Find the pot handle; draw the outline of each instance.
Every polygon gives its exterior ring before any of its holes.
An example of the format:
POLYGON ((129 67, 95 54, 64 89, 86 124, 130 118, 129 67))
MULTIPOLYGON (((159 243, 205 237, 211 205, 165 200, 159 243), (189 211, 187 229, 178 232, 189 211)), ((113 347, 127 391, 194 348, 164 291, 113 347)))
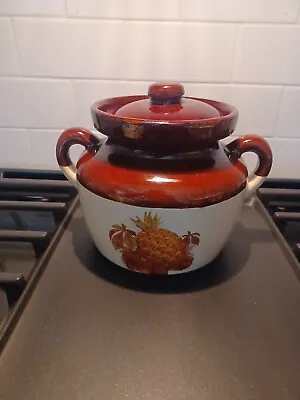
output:
POLYGON ((59 165, 62 171, 69 181, 75 185, 76 185, 76 166, 72 163, 69 152, 71 146, 75 144, 79 144, 85 147, 86 151, 92 155, 95 155, 99 148, 101 141, 87 129, 74 127, 66 130, 62 132, 58 140, 56 147, 56 157, 59 165))
POLYGON ((261 185, 269 173, 272 165, 272 152, 270 147, 266 140, 258 136, 254 135, 246 135, 235 140, 227 145, 229 152, 229 156, 230 160, 236 160, 240 158, 243 153, 247 152, 251 152, 255 153, 258 157, 258 165, 254 173, 250 175, 247 179, 247 184, 246 189, 247 197, 251 196, 261 185))

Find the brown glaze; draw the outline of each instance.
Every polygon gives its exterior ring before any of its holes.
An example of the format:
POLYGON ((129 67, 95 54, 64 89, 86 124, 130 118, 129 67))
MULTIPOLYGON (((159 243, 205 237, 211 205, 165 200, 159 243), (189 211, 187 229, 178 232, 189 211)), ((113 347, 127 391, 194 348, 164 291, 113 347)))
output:
POLYGON ((154 102, 147 96, 127 96, 102 100, 93 104, 91 109, 94 125, 97 130, 110 137, 115 143, 141 150, 150 151, 162 154, 171 154, 175 152, 191 151, 203 148, 205 142, 212 142, 228 136, 234 131, 238 116, 237 110, 232 106, 212 100, 187 97, 183 97, 180 103, 178 99, 167 104, 163 101, 159 104, 154 102), (138 136, 134 133, 138 131, 138 136))
POLYGON ((246 186, 248 173, 246 168, 239 158, 244 152, 251 151, 259 156, 259 164, 256 174, 264 177, 269 173, 272 162, 271 149, 263 139, 255 136, 248 136, 235 140, 224 148, 217 140, 227 136, 234 131, 238 116, 237 110, 230 105, 212 100, 184 97, 184 87, 178 84, 163 84, 155 83, 149 87, 149 96, 131 96, 108 99, 95 103, 92 107, 92 114, 95 127, 109 138, 100 148, 100 141, 90 132, 81 128, 72 128, 63 132, 57 144, 57 157, 59 165, 65 167, 70 166, 73 174, 71 179, 75 179, 74 169, 69 156, 69 147, 74 144, 82 144, 87 150, 77 163, 77 177, 80 183, 95 194, 117 201, 138 206, 176 208, 202 207, 214 204, 230 198, 242 191, 246 186))
POLYGON ((248 152, 253 152, 258 155, 259 160, 259 164, 255 173, 256 175, 260 176, 265 177, 269 174, 272 164, 272 152, 267 142, 263 139, 257 136, 252 136, 248 135, 237 139, 232 142, 227 146, 231 154, 230 157, 232 161, 240 158, 243 153, 248 152))
POLYGON ((183 86, 179 84, 162 84, 157 83, 150 85, 148 92, 149 98, 142 99, 128 103, 119 108, 115 113, 116 116, 126 118, 130 118, 151 121, 160 121, 158 122, 172 121, 172 123, 176 123, 190 122, 196 120, 210 119, 220 117, 220 113, 218 109, 204 101, 187 98, 183 98, 184 90, 183 86))
POLYGON ((146 99, 127 104, 118 110, 115 115, 118 117, 144 119, 148 121, 171 121, 175 123, 179 121, 192 120, 196 114, 197 115, 207 118, 216 118, 220 117, 220 112, 212 106, 204 102, 198 102, 192 99, 186 98, 181 99, 175 98, 170 99, 156 99, 155 102, 151 99, 146 99), (199 107, 200 103, 202 107, 199 107))
POLYGON ((150 85, 148 90, 148 94, 151 99, 152 103, 153 102, 157 101, 161 103, 163 102, 167 102, 171 99, 177 99, 180 101, 181 97, 185 94, 184 86, 178 83, 161 83, 157 82, 150 85))
POLYGON ((63 167, 72 165, 72 162, 70 158, 69 151, 70 147, 75 144, 79 144, 85 147, 85 148, 90 155, 94 155, 99 148, 100 142, 91 132, 83 128, 75 127, 63 131, 58 140, 56 148, 56 154, 57 160, 59 165, 63 167))
POLYGON ((229 152, 222 147, 218 148, 211 148, 186 154, 182 153, 172 157, 164 157, 160 158, 112 144, 108 141, 101 147, 96 156, 92 157, 88 152, 78 161, 78 179, 82 185, 98 195, 117 201, 138 206, 178 208, 195 207, 201 207, 217 203, 235 195, 245 188, 247 173, 245 166, 238 159, 229 160, 229 152))

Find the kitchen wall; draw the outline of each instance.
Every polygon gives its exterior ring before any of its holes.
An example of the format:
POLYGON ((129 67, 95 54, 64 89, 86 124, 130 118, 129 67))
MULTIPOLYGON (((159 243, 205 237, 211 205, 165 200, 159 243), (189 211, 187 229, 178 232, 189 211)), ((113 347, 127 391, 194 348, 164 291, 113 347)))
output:
POLYGON ((92 128, 89 107, 93 101, 109 96, 146 93, 148 84, 157 80, 174 80, 183 82, 188 95, 214 98, 233 103, 240 110, 240 118, 236 134, 249 133, 258 134, 268 139, 274 151, 273 176, 300 177, 300 131, 298 127, 300 116, 300 0, 59 0, 0 0, 0 166, 15 167, 56 168, 55 143, 61 130, 74 125, 92 128))

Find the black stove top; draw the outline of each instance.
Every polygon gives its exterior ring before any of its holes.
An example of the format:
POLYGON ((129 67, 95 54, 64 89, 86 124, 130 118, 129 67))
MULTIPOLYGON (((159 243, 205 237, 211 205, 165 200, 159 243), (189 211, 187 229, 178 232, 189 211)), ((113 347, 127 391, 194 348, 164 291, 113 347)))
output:
POLYGON ((51 246, 55 241, 55 234, 59 235, 59 230, 77 193, 75 188, 65 179, 61 173, 53 171, 35 171, 1 170, 0 175, 0 345, 3 345, 18 313, 25 304, 26 299, 33 288, 37 277, 41 273, 44 263, 44 256, 47 250, 51 251, 51 246))
POLYGON ((259 189, 257 194, 263 206, 269 215, 277 229, 277 238, 282 241, 288 250, 287 255, 292 258, 295 264, 300 266, 300 180, 286 180, 270 179, 259 189))

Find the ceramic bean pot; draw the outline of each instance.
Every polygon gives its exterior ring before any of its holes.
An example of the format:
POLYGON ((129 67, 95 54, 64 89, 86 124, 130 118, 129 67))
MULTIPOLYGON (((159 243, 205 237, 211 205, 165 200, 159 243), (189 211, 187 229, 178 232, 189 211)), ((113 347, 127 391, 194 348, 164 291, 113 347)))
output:
POLYGON ((99 251, 112 262, 124 268, 146 274, 171 274, 184 273, 201 267, 212 261, 223 248, 240 213, 245 197, 251 195, 260 186, 270 170, 272 162, 272 154, 269 146, 265 140, 256 136, 246 136, 233 140, 227 147, 219 141, 234 132, 239 112, 231 105, 207 99, 184 97, 184 87, 179 84, 166 84, 154 83, 149 88, 148 95, 116 97, 99 101, 92 105, 91 112, 95 128, 106 136, 105 140, 99 139, 88 130, 80 128, 67 129, 61 134, 56 147, 58 164, 68 179, 77 186, 88 229, 99 251), (255 152, 258 157, 258 167, 251 177, 239 157, 246 152, 255 152), (74 143, 85 146, 85 151, 75 166, 70 159, 69 150, 74 143))

